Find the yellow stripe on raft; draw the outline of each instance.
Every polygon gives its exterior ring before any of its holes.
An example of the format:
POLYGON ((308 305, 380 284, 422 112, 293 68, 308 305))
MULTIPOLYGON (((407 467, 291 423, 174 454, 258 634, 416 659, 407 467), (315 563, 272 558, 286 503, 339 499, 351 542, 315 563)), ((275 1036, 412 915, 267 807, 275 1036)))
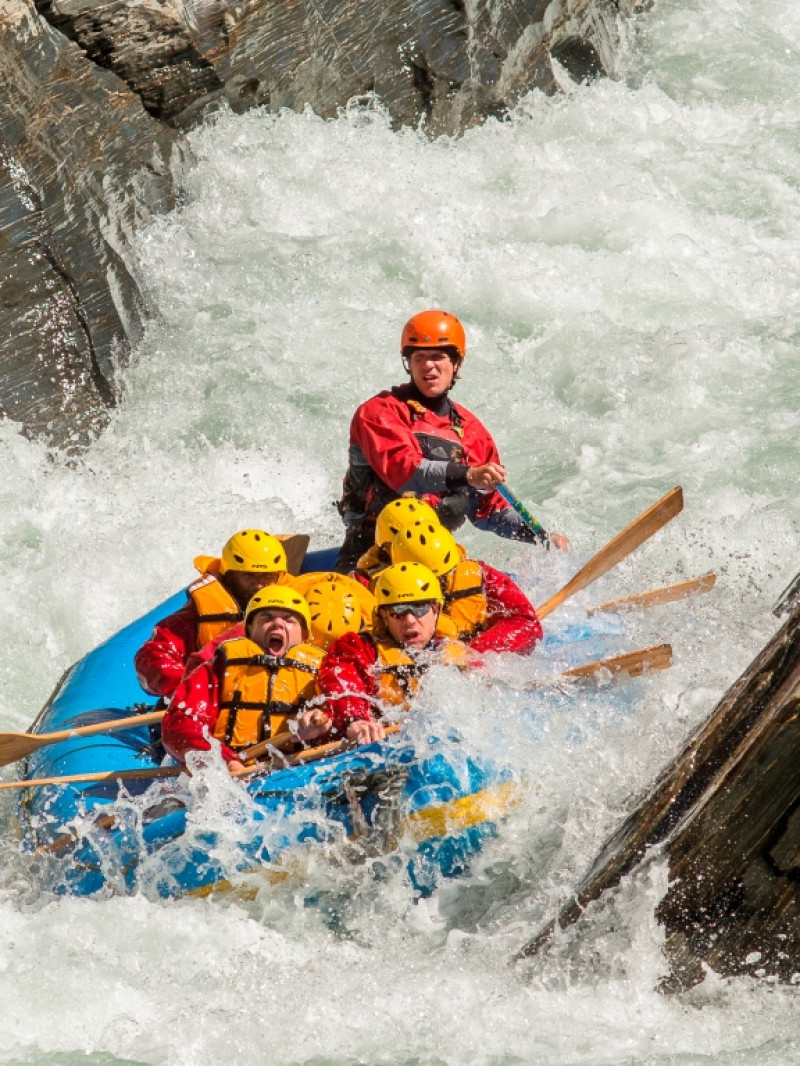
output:
POLYGON ((512 808, 522 802, 521 789, 513 782, 508 782, 471 795, 454 800, 444 805, 425 809, 412 813, 408 818, 411 833, 417 841, 443 836, 483 823, 502 820, 512 808))
MULTIPOLYGON (((440 806, 431 807, 412 813, 405 821, 405 825, 416 841, 420 842, 458 832, 479 824, 501 821, 513 808, 521 803, 523 790, 518 783, 508 782, 465 797, 458 798, 440 806)), ((291 857, 282 869, 266 866, 253 868, 242 875, 242 881, 236 886, 226 879, 185 892, 185 896, 200 897, 234 893, 239 900, 252 900, 258 895, 258 883, 274 885, 291 878, 301 882, 304 878, 296 857, 291 857)), ((302 847, 313 847, 310 842, 302 847)))

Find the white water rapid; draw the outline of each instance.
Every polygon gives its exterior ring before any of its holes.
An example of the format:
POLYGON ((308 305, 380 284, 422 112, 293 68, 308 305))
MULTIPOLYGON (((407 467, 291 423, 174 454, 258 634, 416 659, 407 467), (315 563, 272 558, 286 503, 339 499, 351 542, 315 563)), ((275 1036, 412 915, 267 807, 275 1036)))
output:
MULTIPOLYGON (((465 320, 470 350, 455 397, 480 414, 498 441, 512 488, 549 525, 570 535, 572 554, 552 557, 471 531, 463 538, 474 554, 513 570, 536 603, 544 601, 596 549, 675 483, 685 487, 686 511, 644 549, 548 621, 554 638, 581 622, 585 605, 715 569, 719 580, 712 594, 611 623, 615 651, 670 639, 675 667, 621 690, 557 705, 534 740, 515 704, 471 679, 432 679, 424 694, 428 713, 458 722, 477 748, 502 749, 531 788, 468 876, 417 902, 399 869, 378 880, 370 866, 319 868, 326 904, 308 908, 292 888, 267 888, 250 904, 132 898, 56 899, 41 893, 14 839, 13 800, 3 793, 0 892, 0 1062, 38 1066, 205 1066, 214 1062, 330 1066, 576 1065, 585 1066, 774 1066, 797 1063, 800 1035, 796 990, 765 981, 709 979, 687 996, 669 999, 653 991, 664 968, 654 911, 665 875, 621 889, 614 914, 587 943, 574 934, 523 973, 507 961, 567 897, 606 836, 777 626, 769 608, 800 565, 798 363, 800 349, 800 10, 796 0, 659 0, 631 27, 619 76, 550 99, 531 94, 511 119, 431 144, 419 131, 392 132, 378 105, 324 123, 311 114, 223 116, 191 136, 196 156, 184 207, 141 237, 141 262, 160 313, 125 378, 125 396, 111 426, 76 464, 0 425, 0 597, 5 625, 0 681, 1 728, 25 730, 67 665, 188 581, 194 554, 214 551, 240 525, 311 533, 316 548, 336 543, 342 528, 333 507, 344 468, 349 417, 359 401, 400 378, 398 331, 412 311, 439 304, 465 320)), ((565 649, 551 642, 539 661, 498 666, 511 685, 557 664, 565 649)))

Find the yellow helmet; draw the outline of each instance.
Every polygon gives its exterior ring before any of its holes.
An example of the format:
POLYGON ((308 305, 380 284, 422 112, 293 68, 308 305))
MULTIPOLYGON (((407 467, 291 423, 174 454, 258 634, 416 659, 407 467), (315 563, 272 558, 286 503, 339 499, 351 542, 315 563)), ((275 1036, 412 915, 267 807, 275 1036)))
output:
POLYGON ((428 568, 438 577, 448 573, 460 560, 461 554, 452 533, 438 523, 419 522, 397 534, 392 543, 390 552, 393 563, 412 562, 420 563, 428 568))
POLYGON ((229 571, 262 572, 275 573, 287 571, 287 560, 283 546, 277 538, 262 530, 248 529, 235 533, 226 543, 222 551, 220 573, 223 574, 229 571))
POLYGON ((245 613, 245 630, 252 615, 261 610, 272 608, 290 611, 300 617, 307 632, 311 629, 309 606, 305 598, 297 591, 287 586, 279 585, 272 585, 258 591, 249 601, 245 613))
POLYGON ((419 520, 431 522, 439 522, 438 517, 434 509, 428 504, 423 501, 413 497, 400 497, 387 504, 377 516, 375 528, 375 543, 379 545, 390 543, 399 532, 419 520))
POLYGON ((310 611, 310 640, 319 647, 326 649, 337 639, 349 632, 358 632, 362 624, 362 611, 359 599, 351 586, 353 580, 337 573, 331 573, 307 590, 306 597, 310 611))
POLYGON ((405 562, 389 566, 378 575, 375 585, 376 608, 405 603, 418 603, 428 601, 443 603, 443 596, 437 576, 427 567, 418 562, 405 562))

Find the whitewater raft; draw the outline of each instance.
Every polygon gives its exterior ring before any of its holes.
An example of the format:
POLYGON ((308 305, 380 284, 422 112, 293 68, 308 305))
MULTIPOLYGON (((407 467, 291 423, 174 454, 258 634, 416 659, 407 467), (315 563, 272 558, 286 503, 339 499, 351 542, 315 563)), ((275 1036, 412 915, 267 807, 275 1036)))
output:
MULTIPOLYGON (((340 753, 315 763, 284 768, 234 783, 223 769, 203 782, 181 775, 168 780, 100 780, 39 786, 22 790, 17 807, 23 849, 43 857, 42 876, 51 892, 83 896, 106 892, 145 893, 166 898, 244 888, 283 877, 314 849, 349 848, 361 856, 396 851, 400 839, 409 878, 417 891, 427 895, 440 878, 460 875, 518 798, 520 786, 505 767, 468 753, 457 735, 413 737, 402 732, 383 742, 340 753)), ((47 733, 119 719, 152 709, 156 701, 145 695, 136 678, 132 658, 157 622, 186 602, 183 590, 91 651, 67 672, 32 727, 32 733, 47 733)), ((145 724, 123 730, 70 739, 38 749, 19 766, 26 780, 133 770, 152 771, 166 762, 156 734, 145 724)), ((332 569, 334 551, 309 552, 302 571, 332 569)))

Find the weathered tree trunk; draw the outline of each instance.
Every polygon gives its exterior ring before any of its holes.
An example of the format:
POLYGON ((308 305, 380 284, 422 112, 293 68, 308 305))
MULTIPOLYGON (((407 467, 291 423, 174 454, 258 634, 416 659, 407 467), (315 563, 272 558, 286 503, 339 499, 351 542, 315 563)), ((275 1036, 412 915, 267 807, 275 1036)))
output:
POLYGON ((579 919, 587 906, 648 859, 648 850, 656 847, 669 863, 670 885, 656 912, 666 931, 666 952, 673 970, 665 988, 678 991, 702 979, 702 962, 723 975, 749 973, 789 980, 800 971, 800 910, 797 894, 800 865, 800 607, 752 663, 618 831, 609 839, 568 906, 517 955, 518 960, 536 954, 550 939, 557 926, 564 928, 579 919))

